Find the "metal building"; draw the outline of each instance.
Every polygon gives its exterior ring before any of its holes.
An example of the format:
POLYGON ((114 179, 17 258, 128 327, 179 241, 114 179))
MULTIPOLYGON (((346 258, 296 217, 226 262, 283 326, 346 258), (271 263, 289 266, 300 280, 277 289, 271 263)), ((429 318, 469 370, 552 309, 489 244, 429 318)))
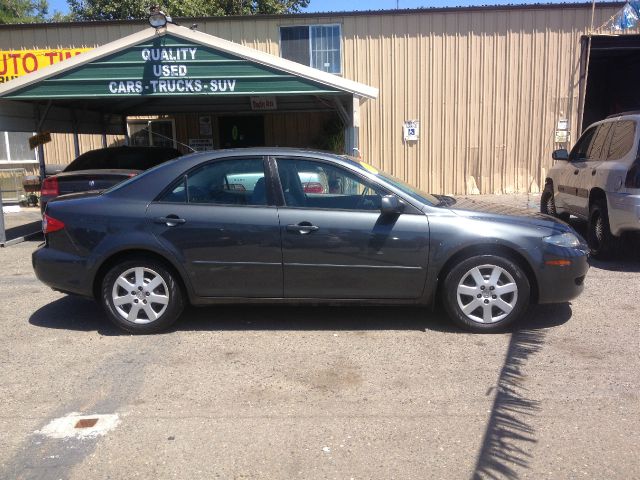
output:
MULTIPOLYGON (((611 35, 586 36, 605 23, 622 7, 623 3, 598 3, 592 18, 591 3, 586 4, 456 8, 275 16, 179 19, 186 28, 197 22, 192 36, 209 35, 234 42, 241 54, 253 49, 253 57, 260 64, 263 53, 307 64, 297 70, 271 59, 268 68, 283 68, 315 85, 328 87, 304 93, 255 87, 241 96, 193 97, 190 101, 138 102, 134 98, 118 103, 121 108, 109 111, 110 97, 81 84, 74 92, 73 113, 68 122, 79 134, 55 134, 43 150, 47 163, 67 163, 85 150, 123 142, 125 132, 131 142, 185 144, 200 149, 261 144, 345 150, 429 192, 450 194, 538 192, 551 163, 550 152, 559 146, 570 146, 582 128, 581 122, 638 106, 637 92, 609 88, 607 73, 612 67, 610 51, 625 59, 617 68, 638 83, 638 35, 625 35, 624 44, 611 35), (104 129, 107 134, 85 133, 77 120, 85 112, 114 113, 128 116, 127 120, 104 129)), ((20 101, 15 85, 33 85, 27 78, 45 79, 49 68, 70 75, 94 50, 75 57, 75 53, 102 46, 129 48, 134 44, 124 40, 149 29, 145 22, 128 21, 0 26, 0 73, 7 82, 0 86, 0 96, 20 101), (68 55, 74 57, 51 67, 39 68, 68 55), (28 74, 10 81, 12 68, 28 74)), ((10 153, 31 133, 10 133, 0 143, 0 166, 37 168, 37 154, 18 149, 28 158, 2 158, 2 149, 10 153)), ((29 108, 43 112, 47 107, 47 88, 31 97, 29 108)), ((207 79, 231 78, 210 66, 207 79)))

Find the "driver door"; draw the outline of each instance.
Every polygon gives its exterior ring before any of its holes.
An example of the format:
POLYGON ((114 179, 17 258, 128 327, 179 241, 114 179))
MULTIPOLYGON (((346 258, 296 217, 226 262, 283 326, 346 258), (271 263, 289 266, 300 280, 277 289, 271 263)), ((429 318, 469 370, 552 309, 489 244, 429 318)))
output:
POLYGON ((419 211, 413 211, 396 215, 380 215, 381 197, 389 193, 369 180, 341 167, 317 159, 277 158, 276 163, 285 205, 278 207, 282 240, 284 295, 289 298, 411 299, 420 297, 425 285, 429 243, 429 229, 427 217, 419 211))

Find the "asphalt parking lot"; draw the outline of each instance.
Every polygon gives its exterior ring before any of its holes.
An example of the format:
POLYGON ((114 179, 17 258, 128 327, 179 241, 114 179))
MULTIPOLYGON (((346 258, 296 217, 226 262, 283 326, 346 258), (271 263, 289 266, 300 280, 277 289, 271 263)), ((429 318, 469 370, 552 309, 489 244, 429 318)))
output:
POLYGON ((443 313, 418 308, 222 307, 189 310, 170 333, 152 336, 129 336, 112 327, 94 302, 53 292, 35 279, 29 257, 39 242, 31 241, 0 249, 0 328, 3 340, 0 344, 0 479, 173 478, 334 478, 338 479, 515 478, 640 478, 640 349, 640 261, 596 262, 588 274, 584 294, 572 303, 531 308, 524 322, 511 332, 497 335, 470 335, 450 327, 443 313), (74 413, 88 416, 113 415, 112 431, 83 438, 52 438, 44 434, 50 421, 74 413))

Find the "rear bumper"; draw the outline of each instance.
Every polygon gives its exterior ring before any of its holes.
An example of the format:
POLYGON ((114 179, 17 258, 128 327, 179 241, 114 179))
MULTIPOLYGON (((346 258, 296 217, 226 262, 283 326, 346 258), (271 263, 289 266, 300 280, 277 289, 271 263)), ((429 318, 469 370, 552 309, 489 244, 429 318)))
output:
POLYGON ((545 264, 541 267, 538 273, 539 293, 538 303, 559 303, 566 302, 575 298, 581 294, 584 289, 584 280, 589 268, 588 256, 586 251, 578 250, 572 250, 570 255, 557 255, 546 257, 546 260, 564 259, 568 260, 572 263, 567 266, 552 266, 545 264))
POLYGON ((71 254, 48 248, 45 244, 32 253, 32 263, 36 276, 40 281, 54 289, 68 293, 73 293, 89 297, 93 296, 92 286, 93 282, 86 267, 86 259, 71 254))
POLYGON ((640 195, 635 195, 620 193, 607 193, 608 203, 608 213, 611 232, 615 235, 618 236, 627 231, 640 231, 640 195))

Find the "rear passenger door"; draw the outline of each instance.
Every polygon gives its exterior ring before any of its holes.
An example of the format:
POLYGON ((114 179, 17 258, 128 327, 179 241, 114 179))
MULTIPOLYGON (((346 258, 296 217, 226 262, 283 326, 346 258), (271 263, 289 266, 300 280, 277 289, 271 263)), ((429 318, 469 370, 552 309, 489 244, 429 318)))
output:
POLYGON ((270 179, 265 176, 265 163, 262 157, 220 159, 199 166, 175 181, 160 198, 149 206, 147 214, 152 230, 164 249, 172 253, 186 268, 196 295, 203 297, 282 297, 282 260, 278 213, 269 191, 270 179))

